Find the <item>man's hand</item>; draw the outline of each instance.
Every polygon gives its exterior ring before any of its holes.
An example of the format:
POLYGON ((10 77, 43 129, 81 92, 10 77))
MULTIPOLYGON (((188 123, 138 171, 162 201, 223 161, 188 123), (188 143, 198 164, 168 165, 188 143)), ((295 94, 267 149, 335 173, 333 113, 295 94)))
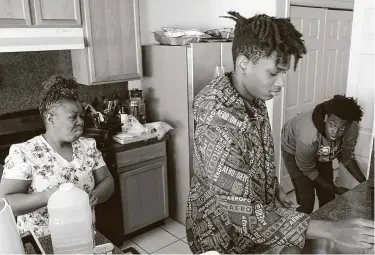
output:
POLYGON ((344 187, 340 187, 334 186, 333 192, 338 195, 341 195, 348 191, 350 190, 344 187))
POLYGON ((94 206, 98 204, 98 195, 97 195, 95 190, 94 190, 90 192, 89 196, 89 200, 90 206, 94 206))
POLYGON ((348 246, 354 248, 369 249, 373 249, 374 245, 374 222, 369 220, 363 219, 351 219, 349 220, 341 220, 333 223, 332 234, 331 239, 335 242, 341 245, 348 246))
POLYGON ((276 190, 276 194, 275 203, 277 207, 292 208, 296 208, 299 206, 295 204, 294 204, 292 200, 286 194, 281 186, 282 185, 277 185, 276 190))

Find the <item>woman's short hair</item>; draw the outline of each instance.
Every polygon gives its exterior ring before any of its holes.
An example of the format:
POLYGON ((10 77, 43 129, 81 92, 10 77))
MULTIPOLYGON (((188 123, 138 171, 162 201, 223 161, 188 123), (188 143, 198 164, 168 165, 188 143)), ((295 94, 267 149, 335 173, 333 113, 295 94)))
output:
POLYGON ((48 80, 43 83, 43 89, 40 98, 39 109, 41 116, 45 119, 47 113, 54 113, 54 109, 56 105, 58 105, 61 101, 66 100, 78 101, 79 97, 78 84, 74 78, 69 78, 58 75, 53 75, 48 80))

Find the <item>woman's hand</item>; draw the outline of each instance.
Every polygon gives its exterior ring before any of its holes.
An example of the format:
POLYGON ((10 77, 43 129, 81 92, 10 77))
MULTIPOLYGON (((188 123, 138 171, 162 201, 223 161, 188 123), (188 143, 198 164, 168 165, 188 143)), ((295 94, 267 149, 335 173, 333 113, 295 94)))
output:
POLYGON ((341 245, 348 246, 354 248, 369 249, 373 249, 374 245, 374 222, 366 219, 356 218, 358 219, 342 220, 335 222, 333 222, 333 226, 331 235, 331 239, 335 242, 341 245))
POLYGON ((292 200, 290 199, 284 191, 282 187, 278 184, 276 188, 276 194, 275 203, 277 207, 292 208, 296 208, 299 206, 295 204, 294 204, 292 200))
POLYGON ((99 197, 96 190, 94 190, 90 192, 89 196, 89 200, 90 206, 95 206, 97 205, 99 201, 99 197))
POLYGON ((94 171, 95 185, 95 189, 89 194, 90 196, 90 204, 93 205, 107 201, 114 191, 114 181, 112 176, 109 172, 108 168, 104 166, 94 171))
POLYGON ((45 202, 48 203, 48 201, 51 195, 59 189, 59 187, 54 187, 50 188, 42 192, 41 191, 41 195, 43 196, 45 202))

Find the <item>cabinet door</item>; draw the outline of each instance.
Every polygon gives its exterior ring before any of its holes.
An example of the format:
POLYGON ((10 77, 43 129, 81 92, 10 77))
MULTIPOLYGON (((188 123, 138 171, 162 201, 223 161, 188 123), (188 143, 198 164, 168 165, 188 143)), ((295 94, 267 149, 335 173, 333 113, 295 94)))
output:
POLYGON ((32 14, 34 24, 37 25, 81 25, 81 21, 80 6, 79 0, 32 0, 33 16, 32 14))
POLYGON ((352 11, 338 10, 327 10, 324 41, 324 49, 322 67, 322 93, 321 97, 323 101, 331 99, 336 94, 345 94, 346 92, 348 72, 349 62, 349 58, 353 13, 352 11))
POLYGON ((189 53, 187 58, 192 58, 192 61, 187 62, 192 63, 193 77, 193 93, 194 97, 206 86, 217 76, 220 75, 221 57, 221 43, 198 43, 196 44, 192 44, 192 57, 189 53))
POLYGON ((234 71, 233 57, 232 52, 232 43, 230 42, 226 42, 228 43, 221 43, 221 61, 222 71, 225 72, 230 72, 234 71))
POLYGON ((167 184, 166 162, 164 157, 162 161, 127 172, 119 175, 120 180, 121 198, 122 202, 123 218, 124 234, 128 234, 148 225, 168 217, 168 207, 167 184))
POLYGON ((0 0, 0 25, 31 25, 31 18, 30 11, 29 0, 0 0))
POLYGON ((85 84, 116 82, 139 78, 141 77, 141 56, 138 0, 113 0, 109 1, 97 0, 83 0, 84 20, 88 44, 86 60, 78 59, 79 64, 88 65, 88 74, 82 73, 81 66, 75 67, 76 60, 72 56, 73 62, 73 70, 78 82, 85 84), (89 77, 82 77, 87 74, 89 77))

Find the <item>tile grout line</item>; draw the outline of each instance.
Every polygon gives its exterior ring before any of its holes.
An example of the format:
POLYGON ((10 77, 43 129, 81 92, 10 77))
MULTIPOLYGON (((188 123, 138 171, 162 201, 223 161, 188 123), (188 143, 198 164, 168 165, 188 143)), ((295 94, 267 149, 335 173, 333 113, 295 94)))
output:
POLYGON ((135 242, 136 241, 131 240, 131 242, 132 242, 143 250, 147 252, 147 254, 152 254, 150 253, 144 248, 140 245, 135 242))
POLYGON ((173 242, 160 248, 156 250, 151 253, 148 254, 152 254, 164 248, 177 242, 181 241, 182 240, 177 240, 173 242))
MULTIPOLYGON (((129 240, 141 248, 145 251, 147 252, 149 251, 147 251, 140 245, 136 243, 133 239, 133 238, 129 240)), ((146 234, 152 231, 157 229, 158 228, 160 228, 165 231, 167 230, 162 229, 164 228, 158 227, 153 229, 147 232, 146 232, 142 234, 146 234)), ((150 254, 149 252, 148 254, 150 254)))
POLYGON ((131 239, 129 241, 133 242, 135 244, 143 250, 147 252, 149 254, 151 254, 160 250, 166 247, 179 241, 181 241, 185 244, 188 244, 186 243, 181 239, 188 237, 185 235, 184 237, 180 238, 167 230, 162 227, 164 226, 159 226, 159 228, 165 231, 174 237, 178 239, 177 240, 172 242, 172 243, 166 245, 150 253, 151 252, 149 252, 140 245, 136 243, 136 242, 131 239))
POLYGON ((159 228, 162 228, 164 230, 168 233, 180 240, 183 238, 187 237, 185 236, 181 238, 180 238, 167 230, 161 227, 159 228))
POLYGON ((181 240, 183 238, 187 237, 186 236, 181 238, 181 239, 174 235, 165 229, 160 226, 159 228, 165 231, 174 237, 178 239, 177 240, 172 242, 172 243, 166 245, 152 252, 149 252, 144 248, 131 239, 130 241, 137 245, 139 247, 143 250, 147 252, 149 254, 151 254, 160 250, 161 249, 162 249, 176 242, 181 241, 186 244, 186 243, 181 240))
POLYGON ((146 254, 151 254, 148 252, 139 245, 132 241, 134 244, 142 250, 146 252, 146 254))
POLYGON ((190 248, 189 244, 183 240, 181 240, 187 237, 184 237, 179 240, 181 241, 189 246, 189 248, 190 248))
MULTIPOLYGON (((162 226, 159 227, 161 228, 175 237, 179 239, 185 238, 187 236, 185 235, 184 237, 180 238, 167 230, 168 229, 166 229, 162 227, 166 225, 162 225, 162 226)), ((182 224, 176 221, 174 222, 176 222, 180 224, 182 224)))
MULTIPOLYGON (((147 252, 147 254, 149 254, 146 250, 139 245, 131 239, 128 239, 130 240, 126 240, 132 243, 138 247, 142 249, 142 250, 147 252)), ((120 248, 121 252, 123 249, 120 248)))

